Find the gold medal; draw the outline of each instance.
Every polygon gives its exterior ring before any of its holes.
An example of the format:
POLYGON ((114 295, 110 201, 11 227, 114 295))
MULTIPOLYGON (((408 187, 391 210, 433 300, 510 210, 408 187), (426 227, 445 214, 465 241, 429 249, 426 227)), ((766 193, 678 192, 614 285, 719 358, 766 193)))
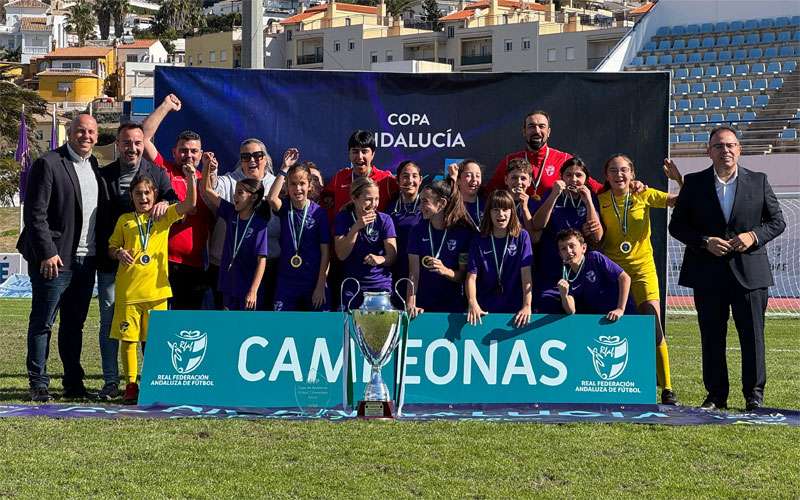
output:
POLYGON ((620 244, 619 248, 622 253, 627 254, 631 252, 632 250, 632 244, 628 241, 624 241, 620 244))
POLYGON ((145 253, 141 255, 139 261, 140 259, 141 264, 146 265, 150 263, 151 261, 151 257, 147 254, 145 253))
POLYGON ((421 261, 422 265, 426 268, 431 269, 434 267, 434 261, 435 261, 434 257, 430 256, 424 256, 421 261))
POLYGON ((294 269, 301 267, 303 261, 302 257, 297 254, 296 254, 290 258, 290 264, 294 269))

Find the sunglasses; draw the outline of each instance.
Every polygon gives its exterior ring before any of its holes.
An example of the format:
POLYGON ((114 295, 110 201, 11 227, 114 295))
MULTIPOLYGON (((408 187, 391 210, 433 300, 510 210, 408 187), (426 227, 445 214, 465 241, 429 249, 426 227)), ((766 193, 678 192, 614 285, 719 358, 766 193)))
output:
POLYGON ((250 153, 245 152, 240 154, 240 160, 244 162, 248 162, 252 159, 258 161, 265 157, 267 154, 262 151, 258 151, 250 153))

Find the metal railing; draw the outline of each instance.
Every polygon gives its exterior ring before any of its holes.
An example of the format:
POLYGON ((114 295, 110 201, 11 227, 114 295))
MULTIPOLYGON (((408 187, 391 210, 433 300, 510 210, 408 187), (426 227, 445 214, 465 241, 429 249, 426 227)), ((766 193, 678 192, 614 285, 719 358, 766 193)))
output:
POLYGON ((461 56, 461 66, 473 65, 486 64, 492 64, 492 54, 487 55, 465 56, 461 56))
POLYGON ((323 63, 323 54, 308 54, 306 55, 297 55, 297 65, 316 64, 323 63))

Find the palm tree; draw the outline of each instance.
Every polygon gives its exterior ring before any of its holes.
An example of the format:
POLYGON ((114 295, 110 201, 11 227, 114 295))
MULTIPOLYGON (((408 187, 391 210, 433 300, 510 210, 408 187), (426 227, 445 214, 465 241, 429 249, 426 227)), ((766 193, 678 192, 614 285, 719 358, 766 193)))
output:
POLYGON ((112 8, 111 13, 114 23, 114 31, 115 37, 120 38, 124 35, 124 24, 125 18, 130 9, 130 5, 128 0, 111 0, 112 8))
POLYGON ((202 28, 206 26, 206 21, 203 13, 201 4, 199 0, 164 0, 156 16, 155 31, 157 35, 176 34, 179 38, 186 33, 193 32, 195 28, 202 28))
POLYGON ((74 33, 78 36, 79 46, 84 46, 87 39, 93 37, 95 25, 97 20, 91 5, 84 0, 79 0, 76 4, 71 7, 69 17, 69 23, 66 30, 74 33))
POLYGON ((112 15, 113 3, 114 0, 95 0, 94 9, 96 15, 100 33, 100 38, 106 41, 109 37, 111 20, 112 15))

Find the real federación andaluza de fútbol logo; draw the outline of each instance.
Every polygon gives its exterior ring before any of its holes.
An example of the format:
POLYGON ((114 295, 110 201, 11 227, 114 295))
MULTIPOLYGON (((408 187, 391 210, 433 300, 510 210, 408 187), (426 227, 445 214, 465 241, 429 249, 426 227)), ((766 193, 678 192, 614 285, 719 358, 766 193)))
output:
POLYGON ((171 351, 171 359, 173 367, 178 374, 189 374, 199 367, 205 357, 207 346, 207 333, 196 330, 183 330, 175 335, 177 340, 173 342, 169 341, 167 343, 171 351))
POLYGON ((620 376, 624 371, 627 365, 628 359, 628 343, 627 338, 621 338, 618 336, 600 336, 595 341, 595 345, 587 346, 587 349, 591 355, 593 365, 596 373, 603 380, 613 380, 620 376))

